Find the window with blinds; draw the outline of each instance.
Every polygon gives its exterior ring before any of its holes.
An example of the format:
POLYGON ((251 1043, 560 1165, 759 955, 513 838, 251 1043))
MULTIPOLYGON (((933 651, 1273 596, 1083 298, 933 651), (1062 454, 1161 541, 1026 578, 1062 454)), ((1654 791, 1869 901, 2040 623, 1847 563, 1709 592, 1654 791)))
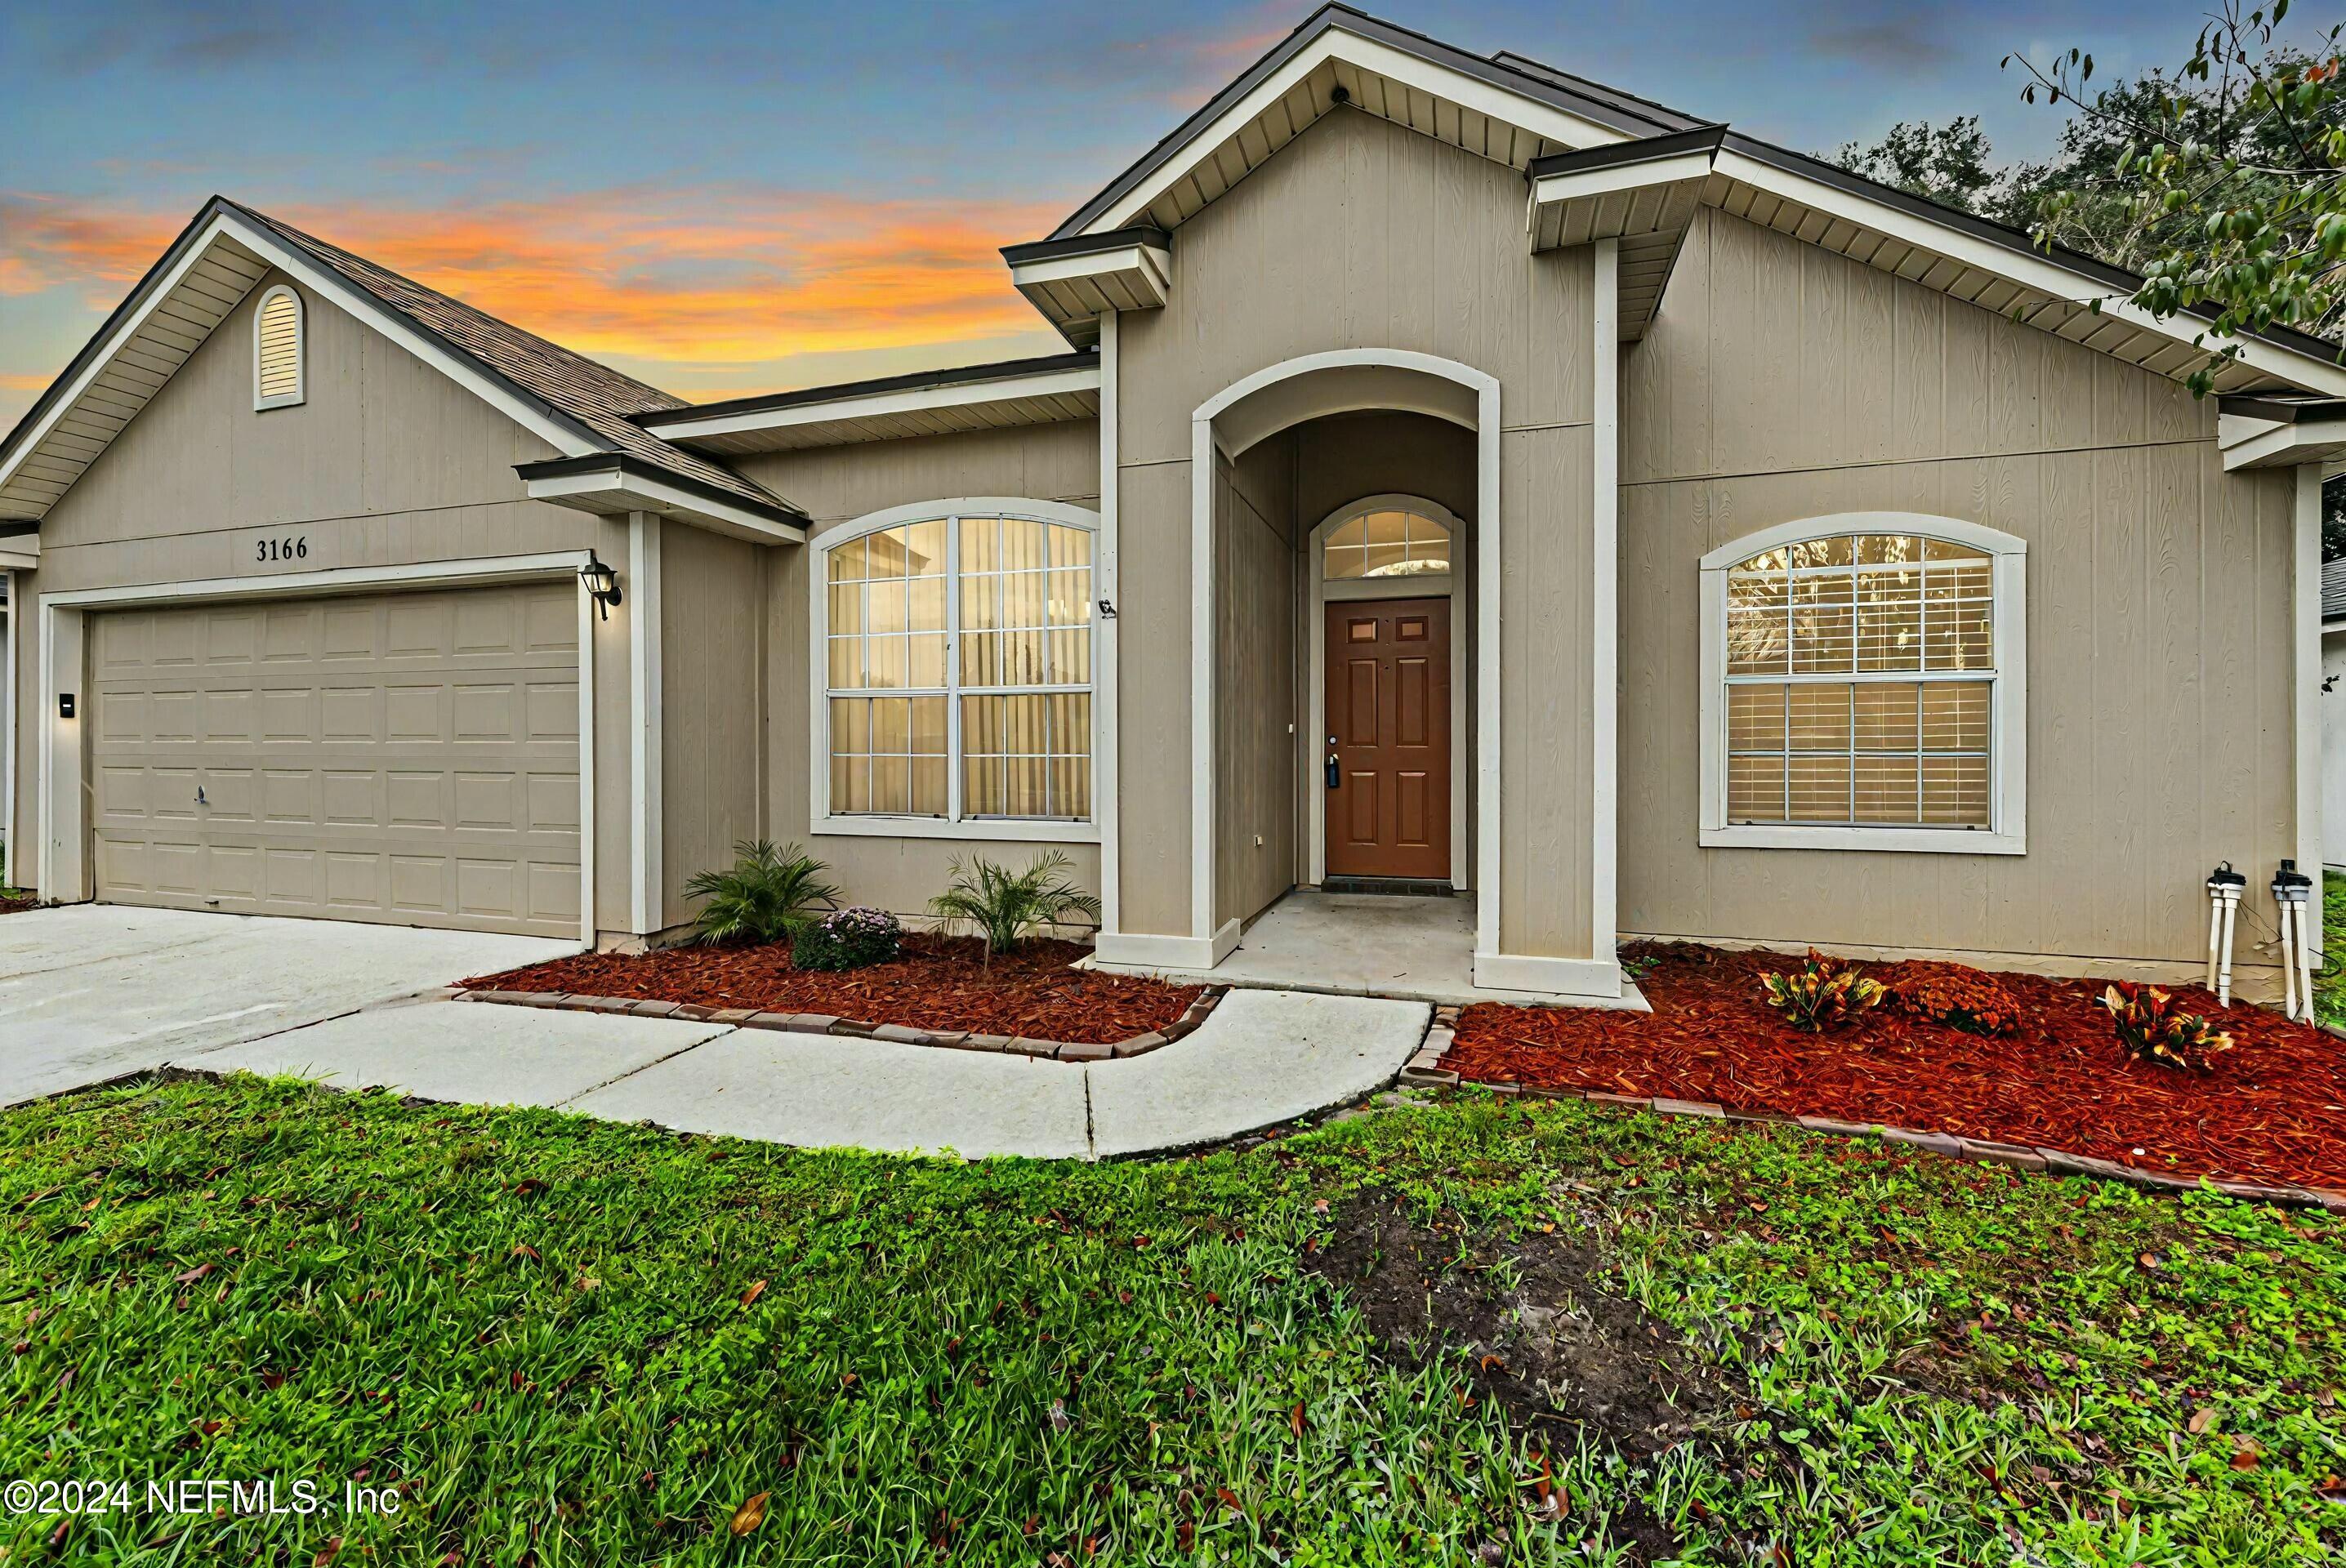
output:
POLYGON ((1995 699, 1994 557, 1983 551, 1921 535, 1862 534, 1814 539, 1760 552, 1728 568, 1725 598, 1726 823, 1989 829, 1993 813, 1992 723, 1995 699))
POLYGON ((944 516, 877 530, 825 550, 825 694, 830 718, 829 810, 835 815, 895 815, 939 819, 1085 822, 1091 817, 1093 535, 1087 528, 1021 516, 944 516))
POLYGON ((299 296, 291 288, 280 284, 269 290, 263 296, 255 313, 255 409, 287 406, 303 402, 302 306, 299 296))

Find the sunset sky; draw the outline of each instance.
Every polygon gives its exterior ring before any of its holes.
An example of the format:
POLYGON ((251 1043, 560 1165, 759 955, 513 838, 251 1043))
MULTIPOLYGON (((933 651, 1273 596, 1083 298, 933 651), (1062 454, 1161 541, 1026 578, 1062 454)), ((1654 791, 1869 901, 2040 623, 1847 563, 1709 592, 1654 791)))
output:
MULTIPOLYGON (((1307 15, 1307 3, 1079 6, 1058 0, 958 5, 671 3, 344 5, 333 0, 0 0, 0 429, 19 415, 209 194, 227 194, 695 401, 1039 351, 1063 346, 1009 286, 996 247, 1037 238, 1307 15)), ((2086 46, 2110 76, 2184 58, 2204 7, 2174 0, 2004 0, 1943 8, 1813 0, 1393 1, 1364 8, 1481 53, 1506 47, 1800 149, 1823 153, 1902 119, 1980 113, 2001 156, 2043 156, 2059 130, 2055 114, 2023 106, 2001 55, 2086 46)))

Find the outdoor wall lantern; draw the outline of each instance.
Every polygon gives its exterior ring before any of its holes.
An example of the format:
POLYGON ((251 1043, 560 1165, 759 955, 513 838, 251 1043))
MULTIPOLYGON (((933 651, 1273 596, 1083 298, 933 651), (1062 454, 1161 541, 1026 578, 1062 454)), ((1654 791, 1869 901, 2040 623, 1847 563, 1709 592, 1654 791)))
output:
POLYGON ((586 590, 597 604, 602 619, 607 620, 609 608, 622 603, 622 596, 616 573, 611 567, 590 555, 590 561, 579 568, 579 575, 586 590))

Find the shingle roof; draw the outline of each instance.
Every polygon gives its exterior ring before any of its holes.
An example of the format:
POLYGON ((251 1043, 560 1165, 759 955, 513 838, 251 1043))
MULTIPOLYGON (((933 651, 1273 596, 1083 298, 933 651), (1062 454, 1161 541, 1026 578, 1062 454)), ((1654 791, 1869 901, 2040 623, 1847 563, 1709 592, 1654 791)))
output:
POLYGON ((2321 569, 2320 590, 2320 618, 2325 623, 2346 616, 2346 557, 2324 562, 2321 569))
POLYGON ((220 203, 297 247, 444 343, 584 427, 607 449, 762 506, 795 511, 790 504, 717 462, 662 441, 631 422, 636 415, 686 408, 685 401, 420 284, 244 205, 222 199, 220 203))

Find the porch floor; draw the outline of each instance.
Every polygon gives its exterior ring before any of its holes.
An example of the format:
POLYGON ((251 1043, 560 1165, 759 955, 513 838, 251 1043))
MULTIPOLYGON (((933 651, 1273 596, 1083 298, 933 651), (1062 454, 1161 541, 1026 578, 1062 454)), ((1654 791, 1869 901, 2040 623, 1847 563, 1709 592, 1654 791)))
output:
POLYGON ((1286 894, 1246 927, 1236 948, 1211 972, 1151 970, 1133 965, 1096 964, 1113 972, 1156 973, 1176 981, 1335 994, 1387 997, 1453 1005, 1476 1003, 1545 1003, 1650 1011, 1634 983, 1625 981, 1620 999, 1484 989, 1472 983, 1475 907, 1472 896, 1420 897, 1334 893, 1299 890, 1286 894))

